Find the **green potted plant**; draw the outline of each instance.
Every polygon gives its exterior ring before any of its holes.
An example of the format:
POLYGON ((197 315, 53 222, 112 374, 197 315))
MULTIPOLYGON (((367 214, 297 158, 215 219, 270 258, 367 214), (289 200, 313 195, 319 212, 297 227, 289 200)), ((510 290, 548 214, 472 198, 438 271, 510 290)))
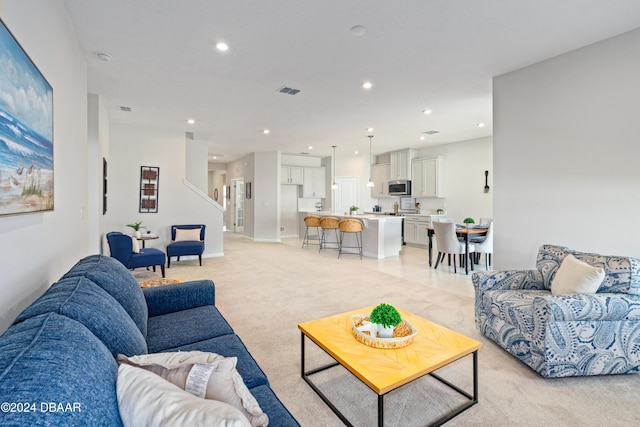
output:
POLYGON ((474 223, 475 223, 473 218, 468 217, 463 220, 464 225, 465 224, 466 224, 467 228, 471 228, 474 223))
POLYGON ((400 315, 396 308, 386 303, 382 303, 375 307, 372 311, 369 318, 371 323, 376 325, 377 327, 371 331, 372 337, 375 337, 376 328, 380 338, 392 338, 394 329, 402 320, 400 315))
POLYGON ((125 225, 128 227, 130 227, 134 230, 134 234, 137 238, 141 237, 141 232, 139 231, 143 228, 147 228, 146 227, 142 225, 142 221, 134 223, 125 225))
POLYGON ((358 209, 358 207, 356 206, 351 206, 350 209, 350 215, 354 215, 355 213, 358 209))

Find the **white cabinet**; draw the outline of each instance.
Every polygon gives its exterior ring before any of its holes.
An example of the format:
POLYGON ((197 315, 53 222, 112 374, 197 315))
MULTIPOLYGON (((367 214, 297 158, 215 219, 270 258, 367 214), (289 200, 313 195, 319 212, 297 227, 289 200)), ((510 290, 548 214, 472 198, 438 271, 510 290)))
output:
POLYGON ((303 167, 297 166, 286 166, 282 165, 281 168, 281 184, 290 184, 303 185, 303 167))
POLYGON ((326 167, 304 167, 303 188, 303 198, 326 198, 326 167))
POLYGON ((411 149, 404 149, 406 150, 395 151, 390 153, 390 173, 389 180, 401 180, 405 179, 407 180, 411 179, 412 158, 415 150, 411 149))
POLYGON ((412 161, 412 196, 417 198, 424 197, 445 197, 444 186, 444 181, 445 157, 435 157, 433 158, 417 159, 412 161))
POLYGON ((432 226, 432 220, 436 217, 429 215, 412 215, 410 216, 406 216, 404 222, 404 240, 407 245, 421 247, 428 247, 428 233, 427 228, 432 226))
POLYGON ((388 190, 388 183, 390 175, 390 163, 380 164, 371 165, 371 178, 374 183, 374 187, 371 190, 371 198, 385 197, 389 197, 388 190))

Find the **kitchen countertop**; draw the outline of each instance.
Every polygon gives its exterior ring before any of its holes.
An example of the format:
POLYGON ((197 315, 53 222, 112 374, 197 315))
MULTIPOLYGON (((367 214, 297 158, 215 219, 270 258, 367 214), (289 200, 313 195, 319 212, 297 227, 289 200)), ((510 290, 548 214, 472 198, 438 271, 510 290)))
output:
POLYGON ((370 213, 350 215, 349 214, 345 215, 328 211, 319 211, 321 212, 313 211, 300 211, 299 213, 311 215, 324 216, 334 216, 340 218, 349 218, 360 219, 375 220, 379 221, 400 219, 405 218, 400 215, 399 216, 389 215, 382 213, 375 213, 377 214, 370 213))

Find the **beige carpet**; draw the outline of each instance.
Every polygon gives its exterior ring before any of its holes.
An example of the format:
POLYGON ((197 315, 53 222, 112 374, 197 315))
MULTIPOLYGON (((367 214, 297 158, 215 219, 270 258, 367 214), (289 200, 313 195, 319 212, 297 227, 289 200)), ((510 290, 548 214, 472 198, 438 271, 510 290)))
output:
MULTIPOLYGON (((344 425, 300 377, 300 334, 297 323, 382 302, 393 304, 483 342, 479 355, 479 403, 449 422, 446 426, 631 426, 640 424, 640 410, 637 403, 640 390, 640 375, 574 378, 546 380, 478 333, 474 326, 473 293, 470 276, 455 274, 445 266, 434 270, 428 267, 426 250, 406 247, 401 256, 384 260, 360 259, 356 256, 342 256, 338 261, 335 249, 318 254, 317 247, 301 249, 297 239, 286 240, 285 244, 257 243, 235 235, 228 235, 225 240, 225 257, 204 259, 200 268, 197 259, 175 262, 167 272, 167 278, 193 279, 210 278, 216 283, 216 304, 266 373, 274 390, 304 427, 335 427, 344 425)), ((386 426, 406 427, 426 424, 456 402, 457 397, 428 377, 388 395, 385 408, 386 426)), ((343 411, 352 418, 354 425, 365 427, 375 425, 376 396, 344 370, 334 369, 320 378, 324 389, 330 390, 343 411)), ((471 357, 438 371, 444 376, 470 390, 471 357)), ((323 352, 306 342, 312 362, 320 364, 329 361, 323 352)), ((140 279, 152 278, 154 273, 140 269, 133 272, 140 279)))

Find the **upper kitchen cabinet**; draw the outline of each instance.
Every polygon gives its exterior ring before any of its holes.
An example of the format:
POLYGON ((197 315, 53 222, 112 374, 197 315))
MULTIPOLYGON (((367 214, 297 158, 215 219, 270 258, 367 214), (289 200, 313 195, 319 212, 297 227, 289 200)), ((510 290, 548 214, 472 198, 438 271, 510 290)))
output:
POLYGON ((389 162, 384 164, 377 164, 371 165, 371 178, 375 186, 371 188, 371 198, 385 197, 389 197, 388 190, 388 183, 390 176, 390 166, 389 162))
POLYGON ((404 149, 406 150, 395 151, 390 153, 390 180, 404 180, 402 179, 411 180, 411 174, 412 161, 415 151, 414 149, 404 149))
POLYGON ((445 197, 444 190, 445 157, 438 157, 412 160, 412 196, 417 198, 424 197, 445 197))
POLYGON ((297 166, 287 166, 283 165, 281 168, 281 184, 288 184, 303 185, 304 177, 303 167, 297 166))
POLYGON ((326 167, 304 167, 303 198, 326 198, 326 167))

